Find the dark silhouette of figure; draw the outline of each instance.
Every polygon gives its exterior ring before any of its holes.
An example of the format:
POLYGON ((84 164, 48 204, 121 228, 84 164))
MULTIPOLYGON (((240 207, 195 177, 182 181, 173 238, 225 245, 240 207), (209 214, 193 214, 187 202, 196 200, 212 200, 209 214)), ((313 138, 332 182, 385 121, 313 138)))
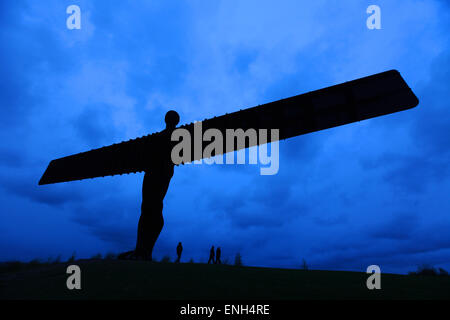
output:
POLYGON ((155 148, 145 151, 151 153, 144 158, 149 160, 148 169, 145 170, 142 189, 142 195, 141 214, 138 225, 136 247, 134 251, 130 251, 119 255, 119 259, 135 259, 152 260, 152 253, 154 245, 163 227, 164 223, 163 214, 163 200, 167 192, 172 177, 174 173, 174 165, 171 156, 172 145, 171 138, 172 133, 179 121, 179 114, 172 110, 167 112, 165 118, 166 128, 160 134, 155 148))
POLYGON ((216 251, 216 258, 215 263, 217 264, 221 264, 221 259, 220 261, 221 255, 221 249, 219 246, 216 251))
POLYGON ((213 245, 210 250, 210 254, 208 262, 209 265, 212 261, 213 265, 215 262, 214 257, 215 259, 215 250, 213 245))
POLYGON ((180 261, 183 248, 181 242, 179 242, 176 249, 177 255, 177 260, 174 262, 179 263, 180 261))

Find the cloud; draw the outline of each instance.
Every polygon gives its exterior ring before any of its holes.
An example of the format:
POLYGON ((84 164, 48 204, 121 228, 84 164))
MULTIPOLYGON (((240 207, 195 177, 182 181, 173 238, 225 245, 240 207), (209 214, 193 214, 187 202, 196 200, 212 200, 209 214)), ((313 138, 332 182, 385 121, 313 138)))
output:
POLYGON ((92 148, 97 148, 106 144, 110 145, 115 134, 114 126, 111 121, 108 105, 105 106, 93 105, 85 108, 76 119, 73 123, 75 129, 84 143, 92 148))
POLYGON ((403 214, 397 214, 389 221, 384 222, 371 230, 371 236, 375 238, 387 239, 396 240, 405 240, 410 239, 418 225, 418 218, 417 214, 401 213, 403 214))
POLYGON ((26 160, 19 151, 14 148, 8 148, 2 147, 0 150, 0 165, 7 167, 21 167, 25 165, 26 164, 26 160))
POLYGON ((53 206, 59 206, 71 202, 75 203, 83 200, 84 196, 82 192, 79 188, 62 188, 59 186, 52 185, 43 187, 38 185, 39 177, 28 174, 25 175, 15 170, 10 169, 9 175, 3 174, 0 178, 2 189, 8 193, 30 200, 35 202, 53 206))

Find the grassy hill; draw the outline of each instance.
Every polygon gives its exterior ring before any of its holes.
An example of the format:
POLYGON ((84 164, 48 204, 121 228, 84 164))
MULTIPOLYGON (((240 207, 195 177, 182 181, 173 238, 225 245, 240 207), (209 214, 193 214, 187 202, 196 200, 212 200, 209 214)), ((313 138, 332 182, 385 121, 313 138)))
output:
POLYGON ((328 271, 281 269, 186 263, 179 264, 138 261, 98 260, 82 260, 71 263, 58 263, 12 271, 4 268, 0 274, 0 299, 179 299, 266 299, 270 300, 311 299, 450 299, 450 277, 412 276, 389 274, 381 274, 381 290, 367 290, 366 285, 367 274, 358 272, 328 271), (66 285, 66 269, 69 264, 78 264, 81 269, 81 290, 67 290, 66 285))

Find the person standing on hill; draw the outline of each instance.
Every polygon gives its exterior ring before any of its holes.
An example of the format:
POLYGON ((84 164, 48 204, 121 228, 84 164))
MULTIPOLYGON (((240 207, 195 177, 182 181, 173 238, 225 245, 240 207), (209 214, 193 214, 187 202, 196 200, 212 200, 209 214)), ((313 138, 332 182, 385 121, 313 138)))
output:
POLYGON ((211 261, 214 265, 215 261, 214 259, 215 257, 215 251, 214 246, 212 246, 210 252, 209 261, 208 259, 208 263, 209 265, 211 261))
POLYGON ((220 261, 221 253, 221 249, 219 246, 216 251, 216 259, 215 263, 217 264, 221 264, 221 259, 220 261))
POLYGON ((179 263, 180 261, 183 248, 181 243, 180 241, 176 249, 177 255, 177 260, 174 262, 179 263))

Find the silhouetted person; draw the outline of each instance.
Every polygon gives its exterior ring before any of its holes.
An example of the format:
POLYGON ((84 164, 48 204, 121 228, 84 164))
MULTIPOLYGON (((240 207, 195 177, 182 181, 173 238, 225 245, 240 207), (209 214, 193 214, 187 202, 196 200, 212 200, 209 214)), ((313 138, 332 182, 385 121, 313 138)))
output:
POLYGON ((141 214, 138 225, 136 247, 134 251, 127 252, 120 255, 118 259, 139 259, 152 260, 152 253, 154 245, 163 227, 164 223, 162 212, 163 210, 163 200, 168 190, 169 184, 174 172, 174 165, 171 158, 171 152, 172 148, 171 135, 179 121, 179 114, 172 110, 166 113, 165 119, 166 127, 156 139, 151 150, 145 150, 149 153, 142 155, 148 162, 143 181, 142 192, 141 214))
POLYGON ((181 242, 179 242, 179 244, 177 246, 176 250, 177 254, 177 258, 176 263, 179 263, 180 261, 183 248, 181 242))
POLYGON ((208 265, 210 262, 215 263, 214 256, 215 258, 215 253, 214 246, 212 246, 210 252, 209 260, 208 261, 208 265))
POLYGON ((219 246, 216 251, 216 258, 215 263, 217 264, 221 264, 221 259, 220 261, 221 253, 221 249, 219 246))

